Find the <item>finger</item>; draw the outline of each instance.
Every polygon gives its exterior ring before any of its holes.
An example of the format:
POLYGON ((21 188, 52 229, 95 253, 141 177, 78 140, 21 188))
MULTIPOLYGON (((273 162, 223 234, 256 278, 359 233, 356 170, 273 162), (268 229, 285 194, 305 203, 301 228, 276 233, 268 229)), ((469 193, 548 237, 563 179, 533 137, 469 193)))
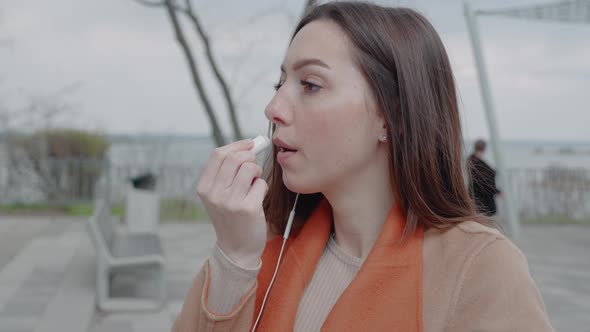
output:
POLYGON ((242 151, 251 149, 253 145, 253 140, 249 139, 239 141, 217 148, 213 150, 205 167, 201 175, 199 183, 200 190, 205 191, 212 187, 213 183, 218 172, 220 168, 226 157, 230 154, 238 151, 242 151))
POLYGON ((226 157, 221 166, 216 176, 214 186, 218 186, 217 189, 226 189, 233 185, 232 184, 236 175, 242 164, 249 162, 256 162, 256 156, 253 152, 249 151, 240 151, 231 154, 226 157))
POLYGON ((233 196, 240 199, 244 199, 250 190, 254 180, 257 178, 262 176, 262 169, 257 163, 247 162, 242 164, 237 173, 231 186, 232 190, 233 196))
POLYGON ((266 193, 268 189, 268 185, 264 179, 260 178, 256 178, 249 191, 245 198, 246 204, 262 204, 266 193))

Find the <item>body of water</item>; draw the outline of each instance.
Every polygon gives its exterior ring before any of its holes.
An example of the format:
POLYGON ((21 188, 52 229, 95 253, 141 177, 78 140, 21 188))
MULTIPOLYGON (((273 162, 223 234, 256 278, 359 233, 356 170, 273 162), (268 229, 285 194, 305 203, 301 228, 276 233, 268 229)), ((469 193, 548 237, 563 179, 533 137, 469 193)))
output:
MULTIPOLYGON (((202 167, 209 157, 214 145, 208 137, 179 138, 163 138, 151 140, 135 140, 117 141, 110 147, 109 156, 113 165, 134 164, 152 165, 156 167, 161 165, 194 166, 198 168, 202 167)), ((507 141, 502 144, 502 153, 506 168, 532 169, 539 169, 554 166, 558 166, 566 168, 590 168, 590 142, 539 142, 507 141)), ((488 147, 485 157, 491 164, 495 164, 491 147, 488 147)), ((466 155, 471 152, 472 142, 466 142, 466 155)))

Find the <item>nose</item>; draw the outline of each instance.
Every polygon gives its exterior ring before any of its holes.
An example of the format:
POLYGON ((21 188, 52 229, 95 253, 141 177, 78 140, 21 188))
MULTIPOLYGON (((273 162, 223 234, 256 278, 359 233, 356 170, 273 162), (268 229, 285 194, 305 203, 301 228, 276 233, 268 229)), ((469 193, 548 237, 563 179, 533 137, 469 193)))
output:
POLYGON ((265 115, 267 119, 276 125, 289 125, 292 121, 292 114, 289 103, 286 99, 286 97, 282 91, 277 91, 265 109, 265 115))

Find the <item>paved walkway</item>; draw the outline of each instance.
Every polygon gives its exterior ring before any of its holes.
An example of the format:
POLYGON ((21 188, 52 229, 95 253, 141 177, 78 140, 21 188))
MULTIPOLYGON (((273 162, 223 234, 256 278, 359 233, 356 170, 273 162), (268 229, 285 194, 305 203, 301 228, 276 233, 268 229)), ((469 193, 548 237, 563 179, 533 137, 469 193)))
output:
MULTIPOLYGON (((83 220, 41 218, 14 218, 0 217, 0 332, 86 331, 91 332, 168 331, 176 314, 179 310, 192 279, 208 255, 214 240, 213 230, 209 224, 166 224, 161 227, 161 234, 167 255, 168 301, 163 310, 156 312, 107 314, 96 310, 94 304, 94 250, 83 226, 83 220)), ((590 331, 590 226, 525 226, 522 231, 522 238, 518 244, 527 255, 532 273, 544 297, 552 323, 557 331, 590 331)))

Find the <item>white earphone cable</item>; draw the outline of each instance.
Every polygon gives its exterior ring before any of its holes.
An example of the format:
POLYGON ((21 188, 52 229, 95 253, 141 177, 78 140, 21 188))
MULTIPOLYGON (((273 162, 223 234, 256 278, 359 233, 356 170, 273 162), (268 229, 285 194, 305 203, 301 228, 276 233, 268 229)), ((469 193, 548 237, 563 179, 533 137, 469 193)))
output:
POLYGON ((295 210, 299 196, 299 194, 297 194, 293 207, 289 214, 288 220, 283 237, 283 241, 273 276, 266 291, 259 313, 255 322, 252 328, 251 332, 254 332, 258 324, 263 312, 266 301, 271 289, 277 275, 283 253, 286 242, 289 236, 290 231, 293 221, 295 213, 295 210))

